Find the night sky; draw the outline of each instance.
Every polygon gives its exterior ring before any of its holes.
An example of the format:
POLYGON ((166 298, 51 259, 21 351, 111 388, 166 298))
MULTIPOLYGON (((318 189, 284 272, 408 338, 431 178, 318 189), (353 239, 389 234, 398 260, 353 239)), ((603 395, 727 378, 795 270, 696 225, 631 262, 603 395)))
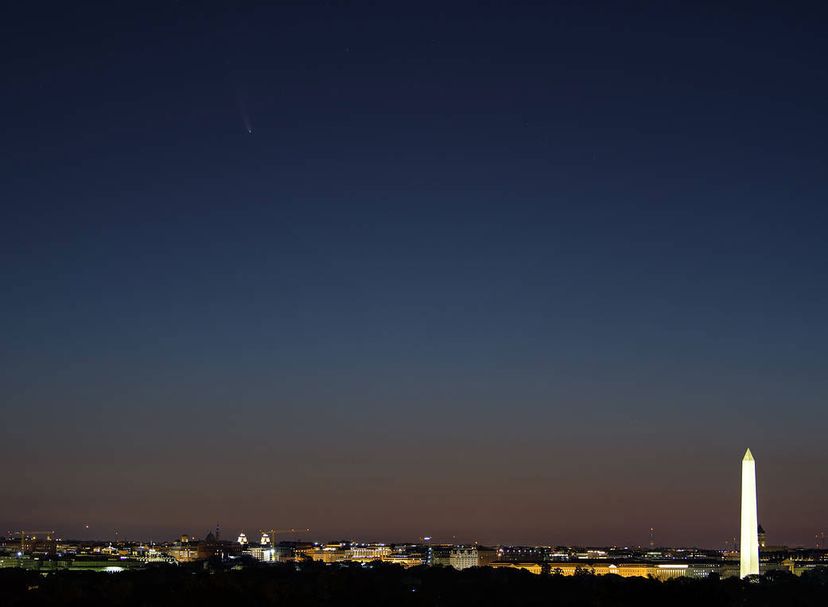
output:
POLYGON ((0 534, 19 528, 54 528, 69 537, 171 538, 183 531, 202 536, 219 521, 227 537, 265 527, 311 527, 305 538, 506 542, 574 544, 647 543, 653 526, 657 543, 722 547, 738 535, 740 460, 747 446, 757 458, 760 521, 771 544, 814 545, 816 532, 828 530, 828 16, 818 3, 590 2, 193 2, 6 2, 0 12, 0 278, 0 534))

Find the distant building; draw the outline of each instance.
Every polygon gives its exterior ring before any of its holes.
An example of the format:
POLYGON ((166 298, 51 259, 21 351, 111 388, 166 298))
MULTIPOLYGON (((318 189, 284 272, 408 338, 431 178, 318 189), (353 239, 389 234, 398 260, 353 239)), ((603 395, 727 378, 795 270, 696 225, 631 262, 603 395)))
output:
POLYGON ((306 553, 308 557, 315 561, 322 562, 327 564, 347 561, 351 560, 351 551, 350 544, 346 542, 336 542, 326 544, 323 546, 316 546, 310 551, 306 553))
POLYGON ((242 546, 238 542, 222 541, 218 540, 212 532, 209 532, 204 540, 196 542, 190 540, 188 536, 182 535, 178 542, 169 547, 165 550, 166 554, 173 558, 176 562, 183 563, 214 558, 226 558, 237 555, 241 553, 242 546))
POLYGON ((451 553, 453 546, 449 545, 429 545, 428 547, 426 559, 426 564, 430 566, 449 566, 451 553))
POLYGON ((241 545, 236 542, 224 541, 219 540, 217 536, 211 532, 207 534, 204 540, 198 543, 198 559, 204 559, 219 558, 223 559, 240 554, 242 549, 241 545))
POLYGON ((275 547, 275 552, 276 560, 280 562, 284 562, 296 560, 305 560, 310 558, 308 555, 317 547, 312 543, 308 542, 286 541, 280 541, 275 547))
POLYGON ((368 562, 376 560, 386 560, 391 554, 391 547, 384 544, 360 544, 350 546, 350 560, 357 562, 368 562))
POLYGON ((503 568, 524 570, 534 574, 539 574, 543 573, 544 566, 540 563, 532 562, 503 561, 492 562, 490 566, 494 568, 503 568))
POLYGON ((276 562, 278 559, 274 548, 262 546, 251 546, 250 548, 244 551, 244 553, 249 555, 255 559, 262 562, 276 562))
POLYGON ((20 546, 19 550, 24 554, 31 555, 39 555, 54 556, 56 552, 56 541, 54 536, 54 532, 43 533, 37 532, 21 532, 20 546))
POLYGON ((567 553, 563 553, 552 548, 543 546, 501 546, 498 550, 497 560, 500 561, 525 563, 550 561, 555 557, 560 558, 569 556, 567 553))
POLYGON ((383 559, 386 562, 392 563, 406 567, 413 567, 423 565, 424 561, 423 556, 419 554, 406 552, 391 553, 389 556, 383 559))
POLYGON ((497 552, 493 549, 476 546, 470 547, 456 547, 452 549, 449 554, 449 565, 457 570, 461 570, 472 567, 479 567, 488 565, 496 560, 497 556, 497 552))
POLYGON ((649 577, 663 581, 680 577, 702 578, 721 571, 721 565, 716 563, 653 563, 631 562, 600 562, 555 562, 547 564, 533 563, 503 562, 495 562, 490 565, 495 568, 508 568, 521 569, 537 574, 547 572, 552 575, 572 576, 581 574, 602 575, 617 575, 621 577, 649 577))
POLYGON ((198 542, 190 542, 190 539, 188 535, 182 535, 176 543, 166 549, 166 553, 178 563, 183 563, 192 562, 198 560, 198 542))
POLYGON ((398 562, 406 566, 412 566, 428 564, 429 558, 429 546, 421 544, 403 544, 401 545, 396 545, 391 558, 392 562, 398 562))

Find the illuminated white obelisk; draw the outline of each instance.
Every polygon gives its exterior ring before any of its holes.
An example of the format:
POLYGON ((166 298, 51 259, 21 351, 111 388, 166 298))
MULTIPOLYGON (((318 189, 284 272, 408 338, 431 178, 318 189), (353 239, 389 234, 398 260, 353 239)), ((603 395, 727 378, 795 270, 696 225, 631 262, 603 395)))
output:
POLYGON ((740 571, 740 578, 759 574, 759 554, 758 531, 756 476, 755 461, 750 450, 748 448, 742 461, 741 512, 740 571))

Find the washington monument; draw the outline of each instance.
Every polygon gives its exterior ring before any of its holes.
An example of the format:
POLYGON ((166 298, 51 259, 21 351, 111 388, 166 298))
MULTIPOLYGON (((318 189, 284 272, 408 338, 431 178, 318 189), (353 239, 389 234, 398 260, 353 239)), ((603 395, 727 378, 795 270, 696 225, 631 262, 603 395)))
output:
POLYGON ((759 556, 757 502, 755 461, 750 450, 748 448, 742 461, 741 512, 740 572, 741 578, 751 575, 759 575, 759 556))

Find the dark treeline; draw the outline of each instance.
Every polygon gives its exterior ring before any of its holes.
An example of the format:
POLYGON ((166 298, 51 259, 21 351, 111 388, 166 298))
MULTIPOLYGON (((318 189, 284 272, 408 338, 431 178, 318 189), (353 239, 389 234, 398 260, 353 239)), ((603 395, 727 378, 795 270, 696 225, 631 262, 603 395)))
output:
POLYGON ((551 575, 540 576, 517 570, 478 568, 462 571, 445 568, 420 567, 406 570, 397 566, 378 564, 371 566, 278 565, 237 570, 207 569, 203 567, 160 567, 121 573, 61 572, 45 576, 18 569, 0 570, 0 605, 7 607, 47 605, 90 607, 94 605, 156 607, 191 605, 196 607, 257 605, 365 607, 380 606, 522 606, 576 606, 580 607, 637 606, 803 606, 828 606, 828 570, 818 570, 799 577, 778 573, 750 581, 735 579, 676 580, 662 583, 651 579, 585 575, 566 577, 551 575))

